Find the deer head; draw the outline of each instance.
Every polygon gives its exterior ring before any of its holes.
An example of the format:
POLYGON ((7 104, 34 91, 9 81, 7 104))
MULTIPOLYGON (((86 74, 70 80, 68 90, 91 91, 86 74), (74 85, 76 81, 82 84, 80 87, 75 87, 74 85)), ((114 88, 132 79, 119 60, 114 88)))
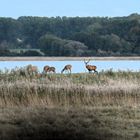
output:
POLYGON ((87 62, 84 58, 84 62, 86 66, 90 61, 90 58, 87 62))

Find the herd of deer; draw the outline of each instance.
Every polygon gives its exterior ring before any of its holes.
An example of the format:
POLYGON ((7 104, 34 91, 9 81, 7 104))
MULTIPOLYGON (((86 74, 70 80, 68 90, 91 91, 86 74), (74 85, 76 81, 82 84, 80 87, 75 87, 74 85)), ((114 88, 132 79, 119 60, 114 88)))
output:
MULTIPOLYGON (((93 65, 89 65, 87 64, 91 61, 90 60, 86 61, 84 59, 85 66, 86 68, 89 72, 90 74, 92 71, 97 72, 96 68, 97 70, 97 67, 93 65)), ((55 73, 56 71, 55 67, 51 67, 47 65, 45 66, 44 66, 43 70, 43 74, 51 73, 55 73)), ((72 70, 72 65, 68 64, 69 65, 64 65, 66 66, 62 69, 61 73, 65 72, 63 71, 68 71, 70 74, 72 70)), ((37 72, 37 67, 36 66, 28 65, 27 69, 28 69, 29 72, 37 72)))

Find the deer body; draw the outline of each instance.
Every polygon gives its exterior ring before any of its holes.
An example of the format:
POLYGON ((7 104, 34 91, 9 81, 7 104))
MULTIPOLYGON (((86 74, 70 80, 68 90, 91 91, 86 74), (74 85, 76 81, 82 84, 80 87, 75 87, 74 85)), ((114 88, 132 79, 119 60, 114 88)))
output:
POLYGON ((98 71, 96 69, 98 68, 94 65, 88 65, 88 64, 90 60, 89 59, 86 63, 85 59, 84 62, 86 67, 89 72, 89 73, 93 71, 96 72, 98 71))
POLYGON ((65 71, 69 71, 71 74, 71 71, 72 65, 68 64, 70 65, 66 65, 62 70, 61 73, 63 73, 65 71))
POLYGON ((93 65, 86 65, 86 67, 90 73, 91 71, 98 72, 96 71, 97 67, 93 65))
POLYGON ((44 66, 43 71, 43 72, 47 73, 49 68, 49 66, 48 65, 44 66))
POLYGON ((51 72, 55 73, 55 67, 49 67, 48 72, 51 72))
POLYGON ((51 72, 55 73, 55 67, 45 66, 44 67, 43 72, 46 73, 51 72))
POLYGON ((28 73, 31 74, 35 73, 36 75, 38 73, 38 69, 37 66, 28 65, 27 68, 28 73))

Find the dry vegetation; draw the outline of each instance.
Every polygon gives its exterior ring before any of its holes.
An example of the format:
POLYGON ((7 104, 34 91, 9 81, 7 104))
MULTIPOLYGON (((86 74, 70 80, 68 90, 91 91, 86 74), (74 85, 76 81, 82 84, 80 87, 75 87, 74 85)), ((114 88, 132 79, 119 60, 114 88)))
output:
POLYGON ((98 74, 85 74, 87 73, 79 74, 51 74, 40 76, 23 72, 15 69, 15 70, 3 72, 0 73, 0 135, 0 139, 43 139, 79 139, 112 140, 116 139, 139 140, 140 138, 140 72, 125 72, 121 71, 117 72, 107 71, 103 71, 98 74))

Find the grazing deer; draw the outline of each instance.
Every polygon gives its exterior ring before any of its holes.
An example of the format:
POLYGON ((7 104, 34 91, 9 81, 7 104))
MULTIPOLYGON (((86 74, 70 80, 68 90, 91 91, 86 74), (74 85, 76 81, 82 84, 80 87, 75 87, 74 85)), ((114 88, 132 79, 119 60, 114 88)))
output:
POLYGON ((43 71, 44 73, 51 72, 55 73, 55 67, 45 66, 44 65, 43 71))
POLYGON ((89 72, 90 73, 93 71, 98 73, 98 72, 97 69, 96 71, 97 67, 93 65, 88 65, 89 61, 90 63, 90 58, 87 62, 84 60, 85 65, 89 72))
POLYGON ((47 64, 45 67, 44 65, 43 72, 43 73, 47 73, 49 68, 49 66, 47 64))
POLYGON ((37 66, 32 66, 31 64, 26 67, 28 68, 26 68, 28 73, 31 74, 37 74, 38 73, 38 69, 37 66))
POLYGON ((61 73, 63 73, 65 71, 69 71, 71 74, 71 71, 72 65, 68 64, 70 65, 66 65, 62 70, 61 73))
POLYGON ((48 72, 51 72, 55 73, 55 67, 49 67, 48 72))

